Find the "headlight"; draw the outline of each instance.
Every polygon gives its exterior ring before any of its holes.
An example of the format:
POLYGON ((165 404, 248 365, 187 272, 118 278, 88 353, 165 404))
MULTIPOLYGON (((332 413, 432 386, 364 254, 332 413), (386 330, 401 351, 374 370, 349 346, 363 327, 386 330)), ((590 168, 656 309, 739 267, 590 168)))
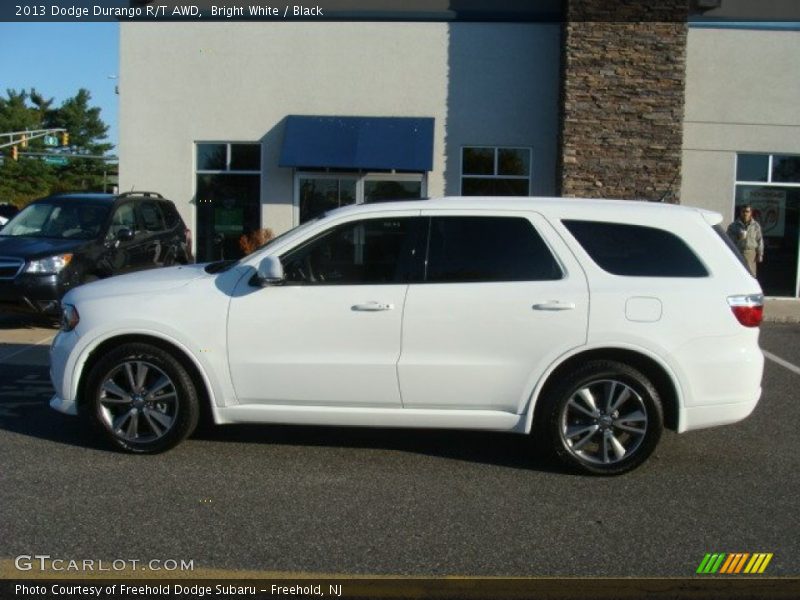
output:
POLYGON ((78 325, 80 318, 78 311, 75 306, 68 304, 63 304, 62 309, 61 330, 67 332, 73 330, 78 325))
POLYGON ((38 260, 30 261, 25 270, 26 273, 41 274, 56 274, 66 267, 71 261, 74 255, 70 254, 63 254, 38 260))

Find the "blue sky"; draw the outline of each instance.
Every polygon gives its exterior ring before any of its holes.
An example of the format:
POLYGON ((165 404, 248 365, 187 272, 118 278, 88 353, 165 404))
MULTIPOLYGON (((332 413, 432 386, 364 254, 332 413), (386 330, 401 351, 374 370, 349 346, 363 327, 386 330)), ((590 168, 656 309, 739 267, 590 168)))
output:
POLYGON ((89 23, 18 23, 0 22, 0 93, 5 98, 7 89, 26 89, 35 88, 46 97, 55 99, 54 105, 58 105, 67 98, 74 95, 80 88, 87 88, 92 96, 92 105, 102 108, 101 117, 109 127, 108 138, 115 146, 118 142, 118 98, 114 91, 117 81, 108 77, 118 75, 119 63, 119 24, 115 22, 89 23))

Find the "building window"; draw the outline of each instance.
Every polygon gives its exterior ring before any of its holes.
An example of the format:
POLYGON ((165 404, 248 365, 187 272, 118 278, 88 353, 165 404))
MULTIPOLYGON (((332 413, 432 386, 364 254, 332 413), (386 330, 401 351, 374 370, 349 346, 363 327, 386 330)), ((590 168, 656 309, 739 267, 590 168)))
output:
POLYGON ((462 166, 461 193, 465 196, 530 196, 531 166, 531 148, 497 147, 462 147, 462 166))
POLYGON ((297 222, 302 223, 314 218, 329 210, 352 204, 383 202, 395 200, 420 199, 425 195, 426 185, 424 173, 370 173, 312 172, 298 171, 295 179, 297 222))
POLYGON ((765 244, 764 261, 758 267, 758 279, 767 295, 793 297, 800 295, 800 277, 798 256, 800 251, 800 155, 739 153, 736 158, 736 173, 734 209, 731 219, 736 218, 740 205, 749 204, 753 209, 753 216, 761 226, 765 244))
POLYGON ((196 237, 198 261, 239 258, 242 254, 238 244, 241 235, 260 228, 261 144, 245 142, 204 142, 196 144, 196 237))

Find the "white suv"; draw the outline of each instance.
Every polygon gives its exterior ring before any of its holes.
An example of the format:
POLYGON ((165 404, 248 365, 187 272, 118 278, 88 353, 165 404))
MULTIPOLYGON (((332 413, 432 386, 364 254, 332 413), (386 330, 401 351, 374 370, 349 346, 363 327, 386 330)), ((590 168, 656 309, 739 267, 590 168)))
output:
POLYGON ((64 299, 64 323, 52 346, 53 408, 69 414, 86 414, 117 447, 142 454, 167 450, 191 434, 205 408, 216 423, 282 423, 345 426, 460 428, 530 433, 570 466, 596 474, 619 474, 640 465, 654 449, 665 426, 680 432, 738 421, 752 413, 761 393, 763 357, 757 343, 764 296, 721 230, 721 215, 686 207, 635 202, 520 198, 447 198, 434 200, 364 205, 339 209, 286 233, 240 261, 176 267, 108 279, 74 289, 64 299))

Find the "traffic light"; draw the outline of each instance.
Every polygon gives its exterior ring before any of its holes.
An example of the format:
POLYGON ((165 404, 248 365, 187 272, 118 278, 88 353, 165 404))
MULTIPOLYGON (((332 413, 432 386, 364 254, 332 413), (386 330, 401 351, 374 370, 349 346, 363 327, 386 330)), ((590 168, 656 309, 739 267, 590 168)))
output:
POLYGON ((28 141, 27 136, 23 134, 21 137, 20 146, 23 149, 28 147, 28 141))
POLYGON ((68 146, 69 144, 69 133, 66 131, 62 132, 61 133, 61 145, 64 146, 68 146))
POLYGON ((11 147, 11 156, 12 160, 17 161, 18 159, 18 149, 16 145, 11 147))

